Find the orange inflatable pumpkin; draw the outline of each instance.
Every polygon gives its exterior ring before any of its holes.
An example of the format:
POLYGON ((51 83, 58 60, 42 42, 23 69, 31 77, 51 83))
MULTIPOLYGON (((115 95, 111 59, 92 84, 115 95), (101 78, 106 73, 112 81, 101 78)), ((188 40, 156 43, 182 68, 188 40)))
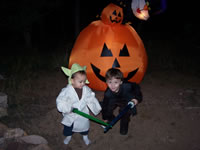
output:
POLYGON ((145 49, 142 41, 134 29, 130 25, 126 24, 121 24, 123 17, 123 12, 121 8, 111 3, 103 9, 101 16, 101 20, 94 21, 84 29, 81 32, 78 37, 71 52, 69 60, 69 68, 74 63, 87 66, 87 76, 90 83, 89 85, 92 89, 101 91, 106 89, 105 76, 106 71, 110 68, 114 67, 118 68, 123 72, 125 79, 130 81, 140 83, 145 73, 147 66, 147 57, 145 49))

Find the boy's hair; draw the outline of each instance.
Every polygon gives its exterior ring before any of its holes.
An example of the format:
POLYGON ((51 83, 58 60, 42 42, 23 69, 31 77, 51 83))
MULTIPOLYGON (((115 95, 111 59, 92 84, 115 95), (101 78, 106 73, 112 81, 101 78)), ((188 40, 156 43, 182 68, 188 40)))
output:
POLYGON ((76 73, 72 74, 71 78, 73 79, 77 73, 80 73, 82 75, 86 75, 86 73, 83 69, 82 71, 74 72, 76 73))
POLYGON ((112 79, 113 77, 117 79, 119 79, 123 81, 123 74, 119 69, 115 68, 111 68, 107 70, 105 78, 107 82, 108 79, 112 79))

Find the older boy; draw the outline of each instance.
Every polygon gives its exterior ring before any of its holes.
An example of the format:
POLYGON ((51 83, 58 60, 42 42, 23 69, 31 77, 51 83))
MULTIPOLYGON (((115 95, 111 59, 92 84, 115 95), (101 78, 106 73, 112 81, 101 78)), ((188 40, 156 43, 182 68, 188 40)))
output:
MULTIPOLYGON (((104 93, 104 98, 102 104, 102 118, 106 121, 111 122, 115 117, 113 113, 113 112, 117 107, 121 108, 119 110, 119 112, 123 110, 123 108, 127 105, 129 101, 131 101, 136 105, 140 102, 142 101, 142 94, 140 90, 140 88, 138 84, 125 81, 123 81, 123 76, 122 72, 118 69, 114 68, 110 68, 106 73, 106 82, 108 87, 104 93)), ((120 134, 125 135, 128 133, 128 127, 130 119, 130 115, 132 114, 135 115, 136 113, 136 107, 133 107, 132 109, 128 111, 125 115, 123 115, 120 121, 120 134)))

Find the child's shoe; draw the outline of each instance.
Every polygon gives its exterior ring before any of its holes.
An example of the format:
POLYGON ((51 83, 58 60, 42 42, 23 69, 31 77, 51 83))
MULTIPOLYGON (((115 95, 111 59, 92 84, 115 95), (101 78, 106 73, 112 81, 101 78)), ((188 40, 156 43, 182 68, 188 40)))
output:
POLYGON ((84 141, 86 145, 89 145, 91 142, 88 137, 88 135, 84 135, 83 138, 84 141))
POLYGON ((64 140, 64 144, 68 144, 70 142, 71 138, 71 136, 67 136, 64 140))

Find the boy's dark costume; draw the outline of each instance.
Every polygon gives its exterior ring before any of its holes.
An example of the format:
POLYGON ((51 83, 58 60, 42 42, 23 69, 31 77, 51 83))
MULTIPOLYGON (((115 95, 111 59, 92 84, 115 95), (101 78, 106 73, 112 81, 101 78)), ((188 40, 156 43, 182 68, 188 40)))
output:
MULTIPOLYGON (((118 92, 117 93, 113 92, 112 92, 108 87, 104 93, 104 98, 102 104, 102 118, 105 120, 112 121, 115 117, 113 113, 113 112, 116 107, 120 107, 119 112, 123 110, 123 109, 128 103, 130 101, 133 99, 137 99, 139 103, 142 101, 142 94, 140 90, 140 86, 138 84, 129 82, 123 82, 120 86, 120 88, 118 92)), ((121 119, 120 122, 120 133, 124 135, 127 134, 128 130, 128 125, 130 120, 130 116, 131 114, 134 115, 136 114, 136 107, 132 107, 134 108, 132 109, 125 114, 121 119)))

